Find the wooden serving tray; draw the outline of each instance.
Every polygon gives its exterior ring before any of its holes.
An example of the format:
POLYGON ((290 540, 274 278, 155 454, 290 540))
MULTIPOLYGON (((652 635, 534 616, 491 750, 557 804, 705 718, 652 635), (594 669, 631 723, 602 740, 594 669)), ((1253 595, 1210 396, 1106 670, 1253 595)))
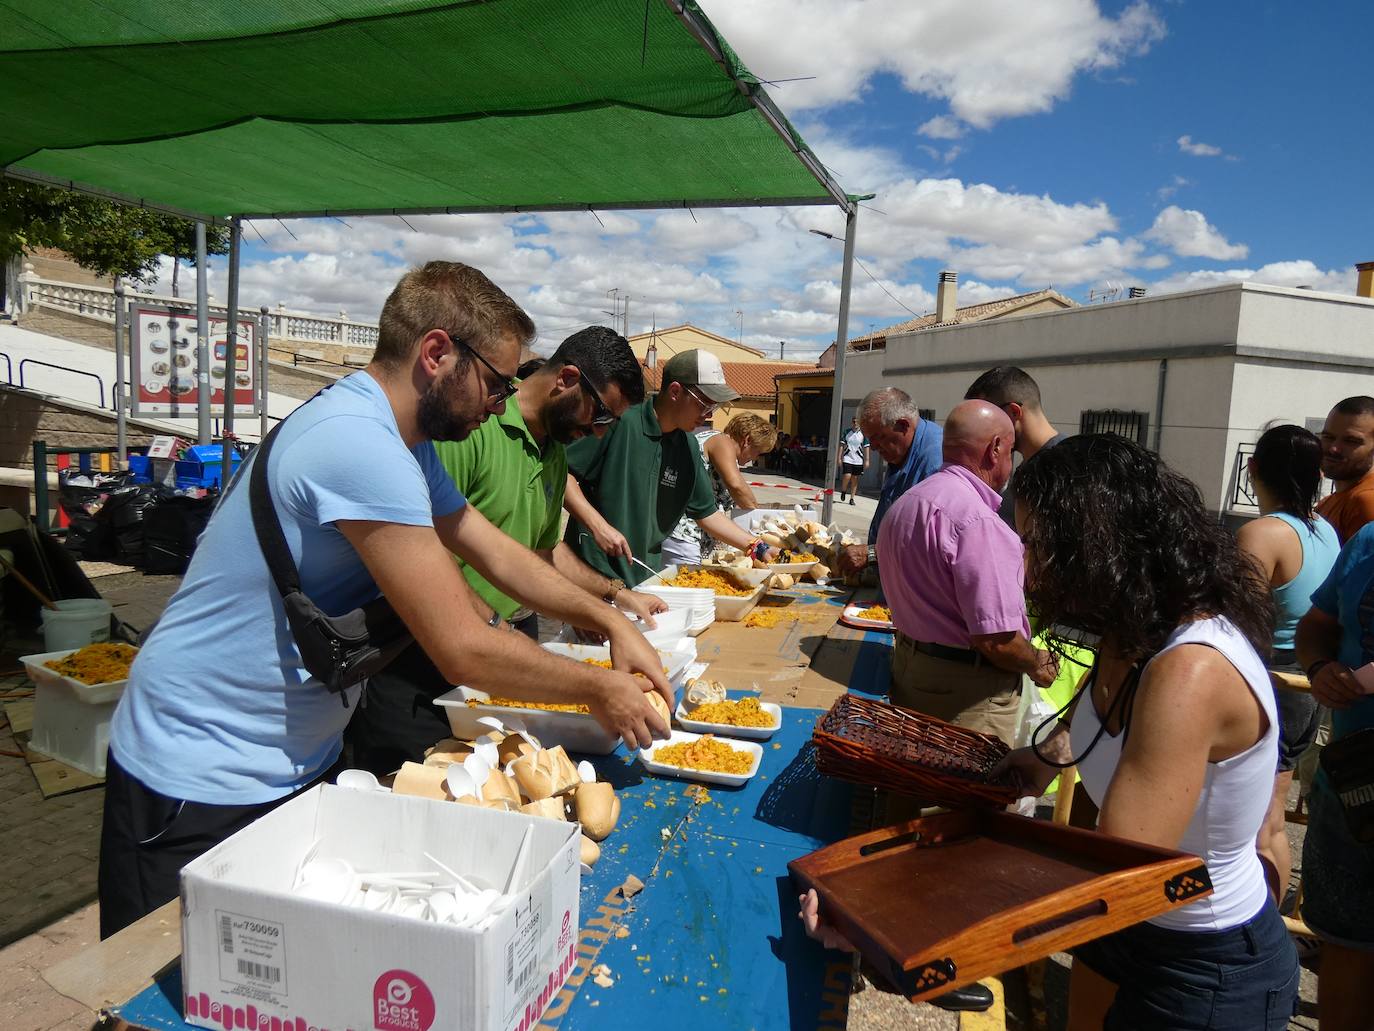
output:
POLYGON ((994 811, 963 810, 915 820, 844 840, 788 864, 799 890, 816 889, 823 914, 895 987, 915 1002, 1103 936, 1212 893, 1206 866, 1197 857, 1105 835, 994 811))

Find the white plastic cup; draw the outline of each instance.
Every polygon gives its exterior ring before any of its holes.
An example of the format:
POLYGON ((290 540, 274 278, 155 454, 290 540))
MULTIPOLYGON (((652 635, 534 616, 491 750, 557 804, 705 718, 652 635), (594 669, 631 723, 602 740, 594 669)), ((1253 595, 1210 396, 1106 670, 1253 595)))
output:
POLYGON ((104 599, 68 599, 54 602, 56 609, 42 608, 42 621, 45 649, 50 652, 68 649, 78 649, 92 643, 109 641, 110 635, 110 625, 112 606, 104 599))

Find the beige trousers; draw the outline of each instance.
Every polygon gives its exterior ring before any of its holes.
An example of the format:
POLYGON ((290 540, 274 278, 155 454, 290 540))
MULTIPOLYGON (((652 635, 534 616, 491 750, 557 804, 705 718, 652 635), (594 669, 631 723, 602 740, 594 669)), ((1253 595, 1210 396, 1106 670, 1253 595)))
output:
POLYGON ((898 632, 895 639, 891 668, 890 700, 893 704, 918 711, 973 730, 997 736, 1010 747, 1015 741, 1022 679, 1021 674, 1003 670, 985 661, 976 665, 930 656, 915 649, 913 640, 898 632))

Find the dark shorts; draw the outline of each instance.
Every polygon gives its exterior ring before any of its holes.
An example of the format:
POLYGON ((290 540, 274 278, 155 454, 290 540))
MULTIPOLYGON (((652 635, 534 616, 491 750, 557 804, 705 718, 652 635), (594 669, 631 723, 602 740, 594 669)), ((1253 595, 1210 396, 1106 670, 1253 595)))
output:
POLYGON ((1298 1005, 1299 968, 1296 950, 1272 901, 1245 925, 1220 932, 1184 932, 1142 923, 1074 949, 1074 958, 1119 987, 1103 1023, 1104 1031, 1201 1031, 1285 1031, 1298 1005))
POLYGON ((864 468, 862 463, 855 463, 843 462, 842 467, 844 475, 849 475, 858 476, 862 474, 864 468))
MULTIPOLYGON (((181 868, 293 796, 254 805, 218 805, 181 800, 159 794, 123 769, 112 749, 108 752, 98 875, 100 935, 103 940, 178 896, 181 868)), ((334 778, 342 767, 341 760, 306 787, 334 778)))
MULTIPOLYGON (((1277 773, 1295 770, 1301 757, 1315 740, 1321 717, 1321 708, 1309 692, 1276 688, 1275 692, 1279 723, 1279 735, 1277 773)), ((1274 649, 1267 667, 1271 670, 1294 673, 1304 672, 1296 663, 1294 650, 1289 649, 1274 649)))
POLYGON ((1335 944, 1364 951, 1374 951, 1374 845, 1357 842, 1348 829, 1340 801, 1319 778, 1309 796, 1309 815, 1302 855, 1303 898, 1302 915, 1309 927, 1322 938, 1335 944))

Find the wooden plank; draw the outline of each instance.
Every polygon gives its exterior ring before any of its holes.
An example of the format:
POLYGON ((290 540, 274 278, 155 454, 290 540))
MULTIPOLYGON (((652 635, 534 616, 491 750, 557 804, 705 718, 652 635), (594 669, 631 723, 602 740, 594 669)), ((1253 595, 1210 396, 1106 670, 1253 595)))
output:
POLYGON ((12 732, 16 735, 29 733, 32 731, 34 702, 32 698, 7 701, 4 706, 6 715, 9 720, 12 732))
POLYGON ((44 971, 42 977, 54 990, 95 1012, 107 1007, 124 1003, 153 982, 156 976, 179 960, 181 952, 180 917, 180 900, 174 899, 108 939, 97 943, 44 971))
POLYGON ((30 768, 45 799, 64 794, 105 784, 104 778, 96 777, 56 760, 39 755, 39 761, 29 760, 30 768))

